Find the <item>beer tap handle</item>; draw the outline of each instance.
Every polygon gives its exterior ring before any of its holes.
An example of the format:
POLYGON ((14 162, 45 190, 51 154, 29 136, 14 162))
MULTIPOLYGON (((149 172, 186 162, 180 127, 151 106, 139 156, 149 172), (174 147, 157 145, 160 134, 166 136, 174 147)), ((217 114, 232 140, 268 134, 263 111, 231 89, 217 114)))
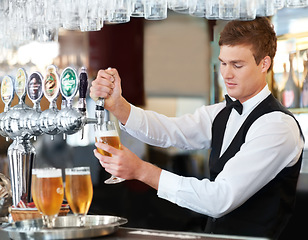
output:
MULTIPOLYGON (((95 116, 96 114, 97 123, 99 124, 103 122, 105 117, 105 113, 104 109, 105 99, 100 97, 99 97, 97 101, 96 102, 96 109, 95 116)), ((112 68, 110 67, 107 69, 109 70, 112 68)))
MULTIPOLYGON (((82 67, 81 70, 79 77, 80 82, 79 85, 79 100, 78 109, 85 118, 86 115, 86 97, 88 85, 88 77, 87 72, 85 67, 82 67)), ((82 126, 81 133, 81 140, 83 139, 84 135, 84 126, 82 126)))
POLYGON ((104 120, 104 105, 105 99, 100 97, 96 102, 96 109, 95 114, 97 121, 98 124, 101 124, 104 120))
POLYGON ((27 73, 26 73, 25 69, 21 68, 20 67, 17 71, 17 74, 15 82, 15 89, 16 95, 17 95, 19 99, 19 103, 20 105, 24 105, 25 104, 26 92, 26 84, 28 81, 27 73))
POLYGON ((15 88, 14 85, 14 81, 13 77, 7 75, 3 77, 1 84, 1 98, 4 104, 5 104, 4 111, 1 116, 0 119, 0 131, 2 136, 4 136, 7 142, 9 141, 8 130, 10 129, 6 129, 5 125, 7 114, 11 107, 11 103, 14 97, 15 88))
POLYGON ((78 109, 83 113, 87 112, 86 111, 86 97, 88 85, 88 77, 85 66, 84 68, 83 66, 81 69, 81 72, 79 76, 80 81, 79 90, 79 104, 78 109))
POLYGON ((49 109, 44 110, 41 114, 39 118, 40 127, 43 132, 49 135, 51 135, 51 139, 53 140, 53 135, 60 133, 60 129, 57 126, 57 122, 56 117, 59 111, 56 104, 56 100, 59 94, 60 86, 59 88, 60 82, 59 75, 58 75, 56 66, 50 64, 47 68, 46 75, 43 81, 43 92, 45 97, 49 102, 49 109))

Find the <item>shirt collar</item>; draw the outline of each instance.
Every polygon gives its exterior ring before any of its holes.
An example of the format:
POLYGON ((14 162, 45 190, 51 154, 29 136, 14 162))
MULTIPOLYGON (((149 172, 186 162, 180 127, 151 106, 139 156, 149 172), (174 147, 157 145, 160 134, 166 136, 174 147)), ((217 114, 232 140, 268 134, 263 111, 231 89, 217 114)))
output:
POLYGON ((242 102, 243 108, 243 115, 249 113, 260 103, 272 93, 270 91, 267 84, 258 94, 249 99, 243 103, 242 102))
MULTIPOLYGON (((245 114, 249 113, 261 102, 271 93, 268 87, 268 85, 266 85, 258 94, 249 99, 243 103, 242 102, 243 108, 242 116, 243 115, 247 115, 245 114)), ((234 98, 231 98, 233 101, 237 99, 234 98)))

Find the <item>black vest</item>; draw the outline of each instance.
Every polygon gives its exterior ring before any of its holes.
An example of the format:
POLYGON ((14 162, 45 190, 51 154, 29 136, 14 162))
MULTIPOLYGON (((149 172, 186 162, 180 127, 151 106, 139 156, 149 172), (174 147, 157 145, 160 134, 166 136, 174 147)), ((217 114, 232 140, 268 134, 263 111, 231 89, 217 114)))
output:
MULTIPOLYGON (((242 205, 224 216, 216 219, 212 218, 208 219, 205 231, 217 234, 222 234, 265 237, 276 239, 286 225, 292 213, 295 201, 296 189, 301 164, 302 154, 299 160, 294 166, 285 168, 271 181, 250 198, 242 205)), ((244 122, 229 146, 219 159, 219 153, 215 152, 215 146, 212 146, 212 149, 209 162, 210 166, 210 178, 213 182, 216 177, 222 170, 227 161, 237 153, 244 142, 248 130, 255 120, 265 114, 275 111, 280 111, 291 116, 295 119, 292 114, 283 106, 270 94, 267 98, 260 103, 250 114, 244 122)), ((212 126, 212 139, 215 138, 215 131, 219 131, 219 127, 215 125, 216 116, 212 126)), ((299 126, 298 122, 295 120, 299 126)))

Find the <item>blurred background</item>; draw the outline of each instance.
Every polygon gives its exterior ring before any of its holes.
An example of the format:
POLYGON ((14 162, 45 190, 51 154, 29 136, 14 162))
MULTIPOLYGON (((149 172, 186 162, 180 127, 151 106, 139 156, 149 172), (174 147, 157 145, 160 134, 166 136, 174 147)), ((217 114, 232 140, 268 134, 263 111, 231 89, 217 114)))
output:
MULTIPOLYGON (((174 118, 187 113, 193 113, 195 109, 201 106, 222 101, 225 92, 222 79, 219 72, 218 45, 219 33, 228 20, 192 16, 169 8, 165 20, 153 21, 143 18, 132 18, 121 25, 106 21, 101 29, 94 31, 61 27, 55 32, 49 31, 46 39, 25 40, 4 32, 0 36, 0 80, 6 75, 16 76, 17 69, 23 67, 29 74, 37 70, 45 75, 46 67, 51 64, 57 65, 59 75, 65 67, 71 66, 78 70, 83 66, 87 67, 89 78, 89 86, 99 70, 114 67, 119 71, 122 81, 123 96, 130 102, 145 109, 150 109, 174 118)), ((94 189, 94 195, 89 214, 117 215, 128 219, 127 227, 137 227, 169 230, 204 231, 201 227, 206 221, 206 217, 175 205, 157 197, 156 191, 137 181, 128 181, 114 185, 107 185, 103 182, 110 176, 101 167, 93 154, 94 144, 93 125, 85 125, 85 137, 81 140, 80 132, 69 136, 64 141, 62 135, 56 135, 53 141, 49 135, 39 136, 33 143, 37 151, 36 162, 37 166, 46 166, 61 167, 90 165, 94 189)), ((278 49, 274 64, 274 70, 268 74, 268 83, 275 96, 293 111, 300 123, 306 136, 308 130, 306 94, 308 90, 307 64, 308 38, 308 11, 307 6, 300 8, 281 8, 269 15, 278 37, 278 49), (291 90, 293 98, 288 97, 291 90)), ((180 175, 187 176, 194 176, 200 179, 208 176, 207 162, 208 150, 188 151, 171 148, 165 149, 149 146, 121 132, 121 142, 143 159, 180 175)), ((298 197, 295 214, 284 235, 286 240, 292 234, 303 236, 305 228, 302 220, 308 213, 307 203, 308 195, 307 179, 308 167, 305 152, 298 189, 298 197)), ((9 177, 7 153, 7 149, 11 142, 0 136, 0 171, 9 177)), ((95 102, 87 97, 87 117, 95 118, 95 102)), ((48 109, 49 103, 44 97, 41 102, 42 110, 48 109)), ((4 17, 7 9, 0 4, 0 10, 4 17)), ((18 102, 17 95, 12 103, 13 107, 18 102)), ((26 103, 32 107, 32 102, 26 97, 26 103)), ((61 104, 61 96, 57 100, 58 109, 61 104)), ((1 100, 0 113, 5 107, 1 100)), ((8 22, 4 22, 8 33, 8 22)), ((73 105, 77 106, 77 95, 73 105)), ((110 119, 116 120, 111 114, 110 119)))

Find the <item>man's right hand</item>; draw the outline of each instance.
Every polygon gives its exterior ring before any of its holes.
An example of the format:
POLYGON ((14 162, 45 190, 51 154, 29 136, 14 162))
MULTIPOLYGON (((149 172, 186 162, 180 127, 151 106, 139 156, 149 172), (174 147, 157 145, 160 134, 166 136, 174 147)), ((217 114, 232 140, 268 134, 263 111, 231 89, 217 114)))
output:
POLYGON ((122 124, 125 124, 129 116, 130 110, 130 104, 122 97, 121 80, 117 70, 114 68, 109 68, 105 70, 99 70, 96 78, 92 83, 90 90, 90 97, 96 102, 99 97, 105 99, 105 106, 104 104, 105 109, 110 111, 122 124))

